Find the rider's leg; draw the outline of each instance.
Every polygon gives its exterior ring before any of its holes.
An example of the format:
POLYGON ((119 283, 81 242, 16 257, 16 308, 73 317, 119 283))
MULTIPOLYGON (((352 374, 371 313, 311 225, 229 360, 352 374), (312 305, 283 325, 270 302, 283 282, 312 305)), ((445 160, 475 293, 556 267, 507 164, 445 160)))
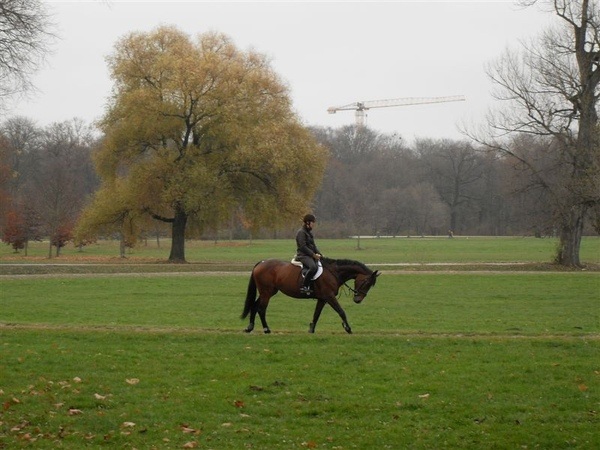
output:
POLYGON ((316 273, 318 268, 315 260, 309 257, 304 257, 306 258, 302 258, 302 263, 306 266, 308 270, 303 281, 303 285, 301 291, 305 293, 310 293, 310 283, 313 277, 316 273))

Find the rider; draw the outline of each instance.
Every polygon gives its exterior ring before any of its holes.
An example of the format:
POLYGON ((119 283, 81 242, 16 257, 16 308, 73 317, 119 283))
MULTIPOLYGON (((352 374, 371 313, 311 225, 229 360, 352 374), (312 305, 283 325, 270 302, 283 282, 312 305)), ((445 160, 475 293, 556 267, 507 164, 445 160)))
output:
POLYGON ((306 214, 303 218, 303 226, 297 231, 296 238, 297 247, 296 258, 299 261, 308 269, 304 279, 303 285, 300 290, 302 294, 311 295, 310 285, 310 281, 315 274, 318 268, 317 261, 321 259, 322 256, 315 243, 312 230, 316 220, 315 216, 311 214, 306 214))

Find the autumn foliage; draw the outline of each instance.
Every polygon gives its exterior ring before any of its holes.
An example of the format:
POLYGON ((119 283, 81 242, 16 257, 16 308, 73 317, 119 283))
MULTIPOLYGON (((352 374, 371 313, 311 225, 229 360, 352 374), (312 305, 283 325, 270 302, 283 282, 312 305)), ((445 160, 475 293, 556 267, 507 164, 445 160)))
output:
POLYGON ((115 231, 121 231, 123 226, 138 227, 148 218, 171 225, 172 244, 169 261, 185 262, 185 238, 228 221, 230 216, 241 211, 253 229, 266 225, 276 226, 295 220, 307 207, 319 186, 325 168, 326 153, 294 113, 287 88, 270 66, 266 57, 254 51, 241 51, 226 36, 218 33, 205 33, 194 39, 173 27, 161 27, 148 33, 131 33, 120 40, 108 60, 114 87, 114 94, 101 124, 105 137, 95 162, 103 183, 78 228, 78 234, 87 234, 98 225, 94 217, 104 224, 112 223, 115 231))

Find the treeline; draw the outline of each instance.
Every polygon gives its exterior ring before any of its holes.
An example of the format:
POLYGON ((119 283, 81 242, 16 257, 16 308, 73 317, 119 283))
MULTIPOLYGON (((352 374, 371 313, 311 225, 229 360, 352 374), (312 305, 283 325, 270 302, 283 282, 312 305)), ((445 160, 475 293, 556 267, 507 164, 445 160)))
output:
MULTIPOLYGON (((396 236, 447 235, 450 231, 457 235, 523 235, 550 236, 555 234, 551 213, 553 209, 543 190, 528 173, 512 161, 465 141, 423 139, 410 146, 400 136, 379 133, 367 128, 349 126, 336 129, 315 127, 311 129, 316 139, 328 149, 330 156, 325 175, 313 203, 318 220, 318 234, 322 237, 344 237, 350 235, 385 235, 396 236)), ((0 124, 0 223, 2 240, 16 249, 25 249, 28 241, 49 239, 49 256, 59 253, 61 247, 73 239, 73 230, 83 209, 99 185, 92 157, 102 139, 91 127, 76 119, 41 128, 27 118, 14 117, 0 124)), ((205 231, 202 237, 214 239, 249 238, 252 233, 240 218, 234 214, 217 229, 205 231)), ((540 159, 544 157, 546 144, 542 138, 521 138, 512 144, 540 159)), ((290 224, 287 228, 275 230, 267 220, 256 237, 290 236, 297 224, 290 224)), ((168 236, 167 229, 149 222, 141 232, 146 236, 168 236)), ((591 217, 585 229, 587 234, 598 233, 598 215, 591 217)), ((294 177, 290 175, 289 182, 294 184, 294 177)), ((299 218, 305 211, 298 211, 299 218)))
MULTIPOLYGON (((486 148, 478 147, 466 140, 440 140, 422 139, 411 145, 403 141, 400 136, 377 133, 367 128, 356 129, 353 125, 336 129, 315 128, 313 133, 331 152, 331 159, 320 190, 315 201, 315 209, 320 219, 319 230, 322 235, 325 229, 328 235, 442 235, 450 233, 468 235, 524 235, 547 236, 555 234, 552 206, 541 183, 516 162, 486 148)), ((515 152, 525 152, 539 160, 545 158, 549 140, 542 137, 521 137, 511 142, 515 152)), ((593 233, 593 221, 589 220, 586 232, 593 233)))
POLYGON ((45 239, 49 239, 49 258, 54 250, 57 256, 62 247, 72 240, 72 233, 80 213, 91 195, 98 188, 98 180, 92 159, 92 154, 99 141, 92 127, 77 119, 42 127, 37 126, 33 121, 23 117, 14 117, 0 124, 0 231, 3 242, 13 246, 14 250, 27 249, 27 242, 45 239))

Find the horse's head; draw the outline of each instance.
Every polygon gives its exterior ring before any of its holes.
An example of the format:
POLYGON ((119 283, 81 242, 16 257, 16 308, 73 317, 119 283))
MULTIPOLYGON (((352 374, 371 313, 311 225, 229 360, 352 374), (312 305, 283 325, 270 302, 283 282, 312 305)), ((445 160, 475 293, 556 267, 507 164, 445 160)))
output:
POLYGON ((377 278, 380 274, 377 270, 369 274, 358 274, 355 279, 354 288, 354 297, 353 299, 355 303, 360 303, 363 301, 371 287, 373 287, 376 283, 377 278))

